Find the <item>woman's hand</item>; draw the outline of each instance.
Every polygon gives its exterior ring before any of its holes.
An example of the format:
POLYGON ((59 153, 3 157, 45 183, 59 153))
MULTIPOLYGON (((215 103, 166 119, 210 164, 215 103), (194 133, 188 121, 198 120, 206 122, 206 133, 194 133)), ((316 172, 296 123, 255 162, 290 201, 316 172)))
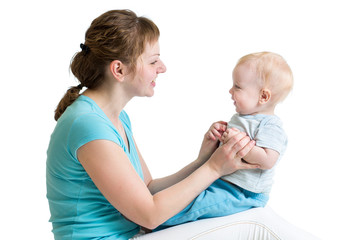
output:
POLYGON ((242 169, 252 169, 260 167, 254 164, 250 164, 242 161, 242 158, 255 146, 255 141, 251 140, 244 132, 236 131, 229 130, 225 137, 223 139, 224 144, 219 147, 216 150, 210 158, 207 163, 219 174, 219 177, 232 173, 237 170, 242 169))
POLYGON ((240 131, 240 130, 236 128, 230 128, 226 129, 222 135, 220 139, 220 140, 223 144, 229 141, 229 139, 233 137, 235 135, 241 132, 240 131))
POLYGON ((227 126, 227 123, 223 121, 220 121, 213 123, 209 129, 206 133, 203 140, 199 154, 198 159, 199 161, 203 163, 203 162, 207 161, 217 148, 219 144, 219 140, 221 139, 222 135, 226 130, 227 126))

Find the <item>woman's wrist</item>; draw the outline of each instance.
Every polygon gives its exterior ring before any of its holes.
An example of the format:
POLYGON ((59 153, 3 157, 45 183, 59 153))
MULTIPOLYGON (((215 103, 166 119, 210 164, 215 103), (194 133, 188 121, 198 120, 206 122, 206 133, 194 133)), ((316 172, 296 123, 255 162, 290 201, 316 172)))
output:
POLYGON ((206 161, 207 160, 204 160, 199 157, 193 161, 193 171, 194 171, 202 166, 206 161))
POLYGON ((198 167, 199 167, 205 163, 208 159, 205 157, 203 157, 199 155, 197 159, 195 161, 197 165, 198 163, 198 167))
POLYGON ((202 148, 199 153, 197 160, 202 164, 209 160, 214 152, 215 152, 219 144, 216 144, 212 146, 205 146, 207 145, 202 146, 202 148))
POLYGON ((208 172, 210 179, 211 177, 214 181, 219 178, 222 177, 221 171, 220 170, 218 166, 212 161, 206 161, 203 165, 203 166, 209 173, 208 172))

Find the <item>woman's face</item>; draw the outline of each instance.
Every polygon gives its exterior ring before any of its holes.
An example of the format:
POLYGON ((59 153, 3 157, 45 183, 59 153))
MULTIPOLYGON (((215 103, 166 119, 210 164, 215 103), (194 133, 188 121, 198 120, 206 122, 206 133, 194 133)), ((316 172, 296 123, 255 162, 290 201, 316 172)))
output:
POLYGON ((166 67, 160 59, 160 53, 159 42, 151 43, 146 44, 145 50, 138 60, 137 65, 136 72, 132 83, 133 83, 136 91, 135 96, 145 96, 150 97, 154 95, 154 88, 156 85, 156 79, 159 73, 163 73, 166 71, 166 67))

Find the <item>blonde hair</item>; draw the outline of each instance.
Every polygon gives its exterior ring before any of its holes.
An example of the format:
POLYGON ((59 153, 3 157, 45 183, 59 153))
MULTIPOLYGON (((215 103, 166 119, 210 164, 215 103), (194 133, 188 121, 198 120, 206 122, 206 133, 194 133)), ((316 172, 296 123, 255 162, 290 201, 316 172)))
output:
POLYGON ((293 88, 293 75, 291 70, 289 66, 282 56, 278 54, 270 52, 259 52, 257 53, 252 53, 241 57, 236 66, 247 63, 251 64, 254 68, 257 77, 261 84, 263 88, 267 88, 271 91, 272 95, 272 103, 276 104, 284 100, 293 88))

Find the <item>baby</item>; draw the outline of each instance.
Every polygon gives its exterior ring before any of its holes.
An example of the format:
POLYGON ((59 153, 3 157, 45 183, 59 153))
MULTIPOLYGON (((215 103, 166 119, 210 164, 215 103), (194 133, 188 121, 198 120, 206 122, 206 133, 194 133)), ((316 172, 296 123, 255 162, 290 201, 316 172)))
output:
POLYGON ((248 163, 259 165, 258 169, 240 170, 214 182, 183 210, 160 226, 157 230, 195 220, 206 218, 225 216, 257 207, 264 207, 268 201, 274 173, 274 167, 284 152, 287 144, 287 137, 282 128, 280 119, 274 115, 274 110, 277 104, 285 98, 291 90, 293 85, 293 78, 291 70, 283 58, 276 54, 268 52, 261 52, 247 55, 241 58, 233 70, 233 86, 230 90, 237 112, 230 121, 220 140, 225 143, 238 131, 246 132, 250 138, 256 141, 256 146, 242 159, 248 163))
POLYGON ((260 169, 240 170, 230 175, 223 177, 223 179, 249 191, 256 193, 269 193, 273 182, 274 167, 284 153, 287 143, 287 138, 282 126, 280 119, 274 115, 274 111, 277 104, 283 100, 291 90, 293 85, 293 77, 291 69, 282 57, 277 54, 269 52, 261 52, 247 55, 241 58, 233 70, 233 85, 229 92, 232 96, 237 113, 233 116, 228 124, 228 129, 223 135, 221 141, 226 142, 232 136, 237 129, 247 133, 250 138, 256 141, 256 146, 242 159, 248 163, 259 165, 260 169))

